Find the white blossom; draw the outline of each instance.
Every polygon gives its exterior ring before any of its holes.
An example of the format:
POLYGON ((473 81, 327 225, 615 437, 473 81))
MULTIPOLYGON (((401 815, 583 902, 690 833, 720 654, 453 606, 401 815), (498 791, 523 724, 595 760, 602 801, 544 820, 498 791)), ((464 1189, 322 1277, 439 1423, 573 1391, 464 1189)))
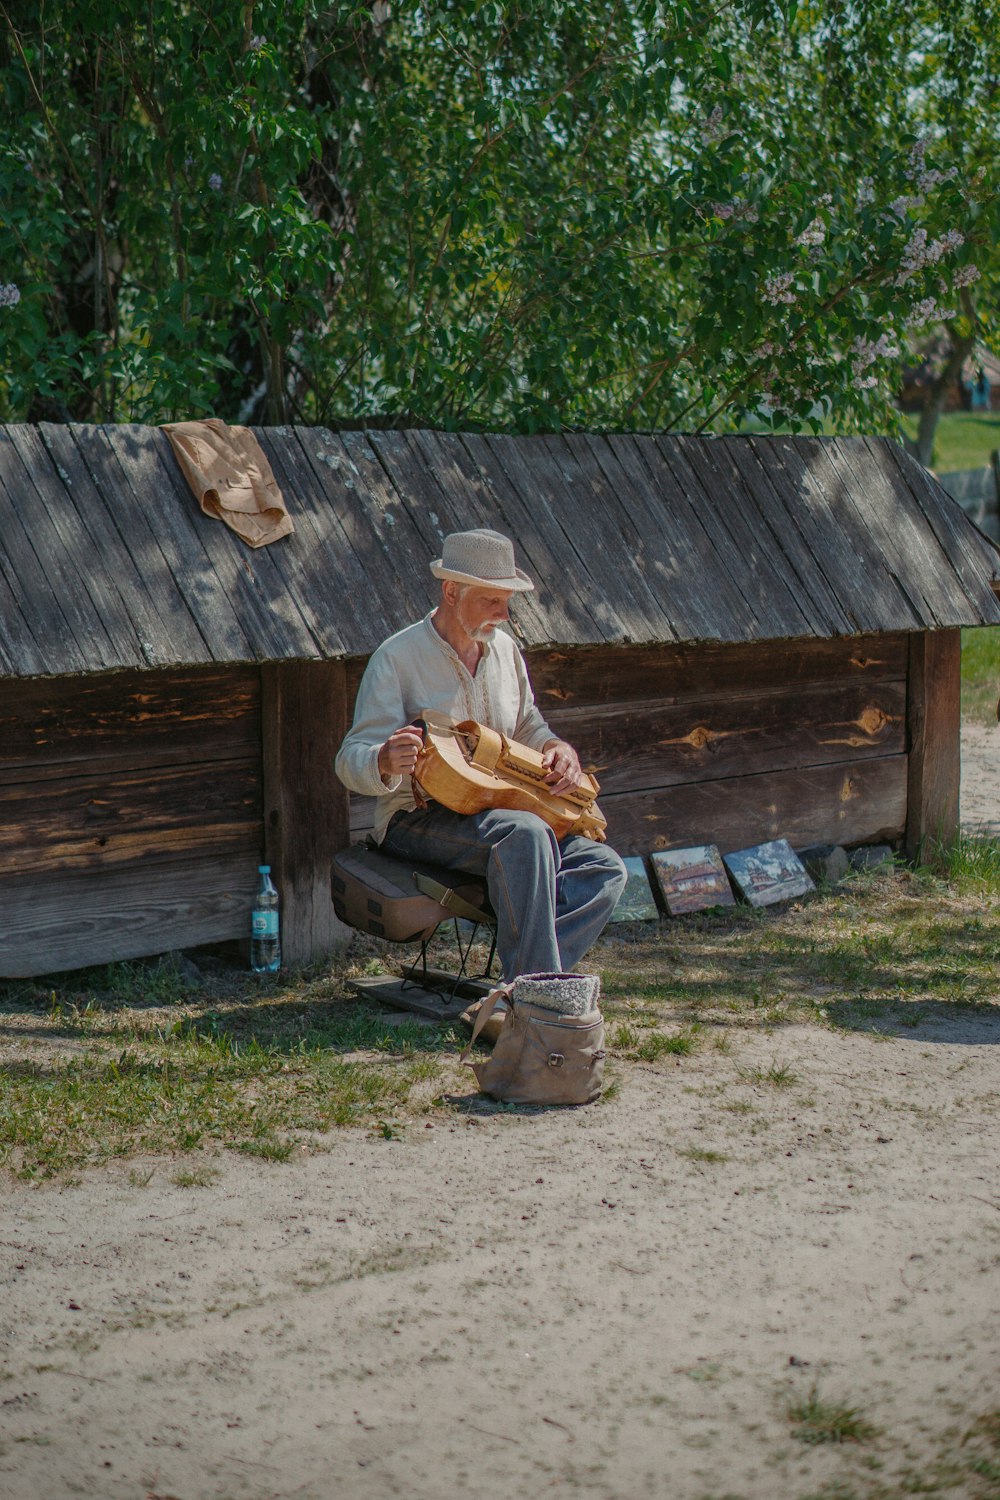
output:
POLYGON ((907 321, 912 324, 918 326, 933 321, 939 321, 943 318, 936 298, 932 296, 921 300, 911 311, 907 321))
POLYGON ((725 221, 729 220, 756 223, 759 217, 757 208, 742 198, 736 198, 728 202, 717 201, 710 204, 710 211, 712 215, 725 221))
POLYGON ((878 383, 875 376, 862 378, 862 372, 870 367, 877 359, 898 357, 900 351, 899 346, 891 342, 890 335, 883 333, 875 340, 869 340, 860 335, 856 337, 851 346, 852 367, 857 382, 861 388, 870 388, 878 383))
POLYGON ((9 307, 16 306, 21 299, 21 292, 17 285, 13 283, 7 283, 5 284, 0 284, 0 307, 9 307))
POLYGON ((902 286, 913 276, 930 265, 936 264, 945 254, 960 247, 964 242, 964 236, 957 230, 950 230, 940 238, 929 242, 926 228, 919 227, 914 232, 904 250, 901 260, 901 269, 895 279, 895 285, 902 286))
POLYGON ((762 294, 765 300, 775 305, 782 304, 793 304, 797 298, 792 286, 794 275, 793 271, 775 274, 766 278, 763 284, 762 294))
POLYGON ((859 210, 869 205, 875 201, 874 182, 871 176, 861 178, 857 188, 856 205, 859 210))
POLYGON ((954 282, 955 288, 961 288, 970 285, 980 278, 980 271, 975 265, 969 264, 959 268, 955 275, 954 282))
POLYGON ((723 123, 723 111, 721 105, 716 105, 708 116, 701 129, 701 139, 704 145, 711 145, 717 143, 726 133, 723 123))
POLYGON ((929 169, 919 174, 916 180, 918 187, 922 193, 928 192, 941 183, 952 179, 956 174, 954 168, 944 171, 933 169, 929 169))
POLYGON ((824 243, 826 236, 826 225, 818 218, 814 218, 804 231, 796 237, 795 244, 805 247, 819 247, 824 243))
POLYGON ((903 195, 895 199, 889 206, 889 212, 899 219, 904 219, 909 210, 919 208, 923 202, 922 197, 903 195))
POLYGON ((908 154, 907 175, 914 179, 924 171, 924 159, 927 146, 926 138, 920 137, 912 145, 908 154))

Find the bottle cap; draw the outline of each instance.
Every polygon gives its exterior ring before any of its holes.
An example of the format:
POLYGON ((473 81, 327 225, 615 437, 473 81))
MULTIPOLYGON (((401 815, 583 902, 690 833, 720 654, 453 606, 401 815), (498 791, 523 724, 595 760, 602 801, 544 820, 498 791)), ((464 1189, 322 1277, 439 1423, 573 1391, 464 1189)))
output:
POLYGON ((258 865, 258 873, 270 873, 270 865, 258 865))

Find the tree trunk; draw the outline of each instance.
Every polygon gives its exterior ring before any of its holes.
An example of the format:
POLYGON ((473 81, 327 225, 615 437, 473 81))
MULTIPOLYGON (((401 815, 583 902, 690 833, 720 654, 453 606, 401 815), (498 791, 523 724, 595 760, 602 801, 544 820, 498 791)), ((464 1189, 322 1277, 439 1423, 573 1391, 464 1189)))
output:
POLYGON ((975 348, 977 327, 975 308, 969 293, 963 289, 961 299, 970 330, 967 334, 961 333, 953 321, 946 324, 950 347, 943 369, 929 385, 919 419, 916 440, 906 440, 906 448, 926 468, 930 468, 937 424, 944 409, 949 388, 959 377, 963 366, 975 348))

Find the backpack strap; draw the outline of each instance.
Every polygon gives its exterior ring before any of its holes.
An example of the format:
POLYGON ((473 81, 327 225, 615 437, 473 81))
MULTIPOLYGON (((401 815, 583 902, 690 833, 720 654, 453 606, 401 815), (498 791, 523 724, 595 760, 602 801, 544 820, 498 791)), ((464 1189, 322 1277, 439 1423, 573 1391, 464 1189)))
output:
POLYGON ((472 1049, 486 1022, 496 1009, 498 1002, 505 1004, 508 1008, 512 1008, 511 992, 512 984, 502 984, 495 987, 481 1002, 470 1040, 459 1058, 461 1063, 468 1064, 472 1049))
POLYGON ((467 919, 479 925, 490 924, 490 917, 485 911, 472 905, 461 897, 451 888, 420 872, 413 872, 413 879, 416 886, 422 893, 430 897, 455 916, 467 919))

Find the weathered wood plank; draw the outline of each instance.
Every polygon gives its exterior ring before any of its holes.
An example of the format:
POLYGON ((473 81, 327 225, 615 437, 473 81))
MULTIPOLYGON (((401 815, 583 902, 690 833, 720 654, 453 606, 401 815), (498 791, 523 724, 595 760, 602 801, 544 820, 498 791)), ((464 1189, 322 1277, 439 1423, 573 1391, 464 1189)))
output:
POLYGON ((828 445, 836 444, 834 439, 797 439, 793 444, 783 437, 770 440, 770 455, 779 489, 786 488, 790 503, 804 509, 803 523, 810 526, 811 546, 836 584, 841 600, 847 600, 860 628, 878 630, 898 622, 905 628, 920 623, 912 601, 874 542, 870 527, 862 522, 842 472, 831 466, 825 456, 828 445))
POLYGON ((0 536, 3 540, 4 570, 7 586, 15 601, 17 614, 11 624, 16 628, 17 617, 23 620, 30 634, 28 641, 13 633, 8 637, 9 648, 16 653, 15 663, 34 660, 39 655, 46 664, 56 660, 56 670, 77 671, 87 664, 86 648, 79 641, 62 606, 54 581, 50 580, 32 545, 29 535, 39 503, 27 486, 9 429, 0 435, 0 536))
MULTIPOLYGON (((722 496, 703 488, 697 471, 693 468, 682 437, 659 437, 648 440, 643 449, 644 459, 652 470, 654 460, 664 493, 670 495, 671 517, 686 511, 690 518, 689 525, 700 555, 699 581, 712 577, 713 584, 710 594, 718 610, 726 609, 724 628, 715 630, 714 635, 732 639, 761 639, 786 634, 771 617, 774 610, 762 611, 751 587, 747 588, 746 569, 725 524, 719 524, 717 513, 722 496)), ((692 447, 697 445, 698 439, 691 439, 692 447)))
POLYGON ((906 820, 907 756, 897 756, 698 783, 600 799, 608 824, 608 841, 620 854, 629 855, 692 844, 715 843, 725 852, 781 836, 800 848, 817 842, 852 844, 900 839, 906 820))
POLYGON ((774 641, 762 644, 669 644, 645 647, 595 647, 557 650, 537 649, 526 654, 537 703, 544 714, 557 707, 661 698, 668 701, 705 692, 718 693, 771 689, 777 684, 807 684, 814 681, 905 679, 907 668, 907 638, 904 634, 821 640, 774 641))
MULTIPOLYGON (((286 593, 313 644, 312 652, 300 651, 299 656, 338 656, 346 649, 340 612, 330 608, 330 594, 360 582, 360 571, 339 531, 322 483, 301 450, 296 429, 267 429, 251 428, 271 466, 295 527, 294 533, 280 544, 254 552, 255 558, 266 552, 286 593), (351 577, 352 564, 357 571, 351 577)), ((364 596, 358 598, 358 608, 364 608, 364 596)))
POLYGON ((334 914, 330 892, 330 856, 349 842, 347 798, 333 771, 333 758, 346 730, 343 665, 337 662, 311 663, 290 662, 264 665, 261 670, 261 704, 263 731, 263 813, 264 855, 281 896, 282 960, 294 966, 324 955, 346 937, 346 930, 334 914))
MULTIPOLYGON (((652 581, 669 615, 673 638, 707 640, 726 635, 727 626, 746 612, 738 593, 722 586, 718 593, 705 587, 708 546, 703 529, 652 438, 609 435, 605 442, 612 459, 626 479, 631 503, 641 514, 651 565, 652 581)), ((595 449, 604 472, 611 474, 610 463, 598 445, 595 449)))
POLYGON ((478 522, 467 498, 460 490, 453 491, 440 484, 426 450, 421 450, 414 441, 416 434, 408 431, 374 432, 369 435, 370 446, 385 470, 388 479, 404 506, 409 510, 429 549, 428 561, 439 555, 444 536, 453 531, 468 529, 478 522))
POLYGON ((596 642, 609 638, 599 606, 603 590, 598 563, 592 558, 589 564, 550 510, 551 498, 540 490, 533 467, 528 467, 524 442, 508 435, 487 435, 464 438, 466 450, 488 475, 490 485, 502 498, 504 519, 497 528, 510 535, 518 552, 524 557, 523 568, 545 588, 545 611, 563 639, 596 642))
POLYGON ((682 455, 701 488, 699 513, 737 588, 745 595, 758 621, 760 638, 802 637, 822 623, 810 601, 789 588, 789 579, 777 566, 767 542, 769 534, 747 496, 746 485, 725 440, 709 441, 693 437, 660 438, 661 451, 682 455))
POLYGON ((361 516, 374 540, 372 577, 380 566, 388 567, 388 582, 378 585, 377 596, 383 611, 377 644, 390 632, 424 616, 433 601, 436 587, 426 568, 426 562, 436 555, 436 533, 428 518, 416 513, 394 487, 367 433, 343 433, 340 437, 345 457, 352 467, 361 516), (374 556, 375 547, 381 551, 382 561, 374 556))
POLYGON ((79 642, 93 668, 142 664, 143 660, 136 633, 112 581, 113 571, 80 519, 74 503, 71 474, 64 468, 58 470, 36 427, 20 423, 9 429, 24 472, 25 494, 32 494, 32 542, 43 561, 47 577, 58 586, 60 598, 79 642))
MULTIPOLYGON (((626 520, 615 491, 584 448, 575 449, 562 435, 543 435, 525 450, 531 457, 530 470, 536 477, 541 494, 550 496, 552 507, 568 538, 583 557, 596 589, 595 598, 589 601, 591 612, 600 618, 607 638, 631 641, 657 640, 670 632, 660 601, 660 591, 651 589, 641 569, 636 566, 636 546, 625 543, 626 520)), ((548 586, 558 586, 550 579, 548 586)))
POLYGON ((245 758, 102 774, 82 773, 62 779, 0 785, 0 820, 5 830, 0 852, 0 876, 109 866, 216 850, 222 853, 240 851, 259 844, 261 808, 259 758, 245 758))
MULTIPOLYGON (((114 520, 112 510, 97 488, 78 444, 78 438, 91 430, 81 426, 49 423, 39 425, 39 432, 54 465, 68 476, 70 494, 82 524, 92 539, 97 558, 87 564, 94 576, 88 581, 91 588, 112 590, 119 600, 118 607, 134 637, 136 663, 155 667, 176 662, 170 605, 156 600, 150 592, 151 580, 141 575, 133 552, 134 536, 127 541, 114 520)), ((190 616, 178 600, 173 606, 181 615, 186 626, 191 627, 190 616)), ((123 649, 121 665, 129 664, 123 649)), ((200 641, 196 631, 192 631, 196 641, 200 641)))
POLYGON ((216 851, 208 858, 191 858, 158 865, 153 880, 138 879, 134 869, 41 873, 36 879, 0 878, 0 902, 4 912, 4 938, 0 948, 0 974, 5 978, 27 977, 243 937, 247 933, 256 879, 256 861, 251 853, 221 856, 216 851))
POLYGON ((64 776, 81 763, 107 774, 114 768, 145 767, 195 760, 227 759, 260 750, 259 672, 255 667, 234 665, 152 673, 135 671, 22 681, 0 695, 0 784, 64 776))
MULTIPOLYGON (((779 460, 767 451, 758 451, 755 438, 747 436, 715 440, 725 443, 736 467, 744 478, 748 502, 759 516, 768 536, 765 543, 776 559, 780 557, 789 578, 789 587, 803 604, 813 611, 814 633, 818 635, 848 635, 858 633, 860 628, 855 617, 838 597, 837 585, 828 578, 824 557, 814 555, 811 529, 805 525, 801 508, 793 498, 790 511, 784 498, 786 487, 779 491, 776 471, 772 468, 779 460)), ((853 595, 853 588, 848 591, 848 599, 853 595)))
MULTIPOLYGON (((883 440, 883 445, 901 478, 910 488, 941 548, 946 567, 969 601, 980 623, 1000 623, 1000 609, 990 581, 1000 580, 1000 551, 980 533, 959 504, 946 494, 919 463, 908 455, 896 444, 883 440)), ((952 623, 970 624, 966 616, 952 623)), ((960 610, 960 601, 956 600, 956 611, 960 610)))
POLYGON ((709 781, 789 767, 803 767, 906 752, 906 692, 904 682, 877 681, 774 688, 768 692, 696 697, 669 704, 659 700, 555 710, 547 716, 554 731, 577 748, 586 767, 598 777, 603 796, 694 781, 709 781))
MULTIPOLYGON (((18 601, 19 585, 16 577, 9 583, 2 553, 0 556, 0 616, 4 627, 0 637, 0 676, 11 677, 40 672, 46 670, 47 656, 33 636, 18 601)), ((17 570, 10 569, 12 574, 17 570)))
POLYGON ((870 537, 872 548, 913 612, 915 626, 948 622, 953 603, 942 569, 940 549, 920 509, 909 492, 903 489, 882 443, 869 446, 864 438, 842 438, 817 446, 818 461, 827 467, 816 475, 819 484, 833 488, 839 482, 853 504, 858 520, 854 527, 870 537))
POLYGON ((797 452, 807 483, 826 499, 830 512, 845 534, 853 538, 858 559, 858 576, 862 587, 874 580, 878 585, 871 590, 871 601, 879 608, 881 625, 905 619, 908 612, 912 626, 917 628, 923 620, 937 622, 932 601, 933 580, 926 587, 920 576, 917 554, 922 539, 913 513, 916 508, 907 496, 887 494, 876 467, 870 462, 861 475, 856 474, 849 455, 849 439, 818 439, 797 452))
POLYGON ((616 456, 607 437, 593 434, 572 434, 565 437, 580 469, 587 474, 596 503, 611 507, 620 528, 624 544, 643 579, 646 592, 655 605, 651 618, 655 628, 645 634, 647 639, 674 640, 678 634, 672 590, 664 584, 676 569, 676 557, 661 514, 654 514, 649 508, 649 498, 642 489, 637 489, 633 479, 616 456))
MULTIPOLYGON (((116 429, 78 424, 71 428, 74 441, 106 511, 123 542, 144 585, 140 596, 144 605, 148 600, 151 632, 157 617, 163 624, 150 643, 157 660, 174 664, 212 661, 214 647, 225 657, 226 639, 212 634, 212 620, 206 620, 204 631, 176 581, 174 567, 183 568, 183 560, 170 540, 167 528, 159 526, 158 511, 149 503, 150 487, 142 494, 137 494, 127 480, 131 449, 141 442, 135 438, 120 455, 108 434, 116 429)), ((238 640, 247 656, 245 638, 240 633, 238 640)), ((238 650, 230 650, 230 656, 239 656, 238 650)))
POLYGON ((933 845, 951 843, 957 834, 959 823, 961 692, 961 632, 956 630, 916 633, 910 637, 910 653, 908 714, 910 745, 905 845, 908 856, 916 860, 932 857, 933 845))
MULTIPOLYGON (((311 511, 311 520, 319 537, 315 559, 320 571, 312 596, 335 624, 342 651, 356 650, 359 642, 382 637, 396 627, 391 618, 393 604, 401 595, 401 579, 386 554, 368 487, 356 462, 340 436, 324 429, 308 430, 293 429, 278 446, 280 460, 300 476, 304 492, 322 498, 311 511), (350 609, 341 605, 349 599, 350 609)), ((375 468, 366 445, 362 444, 370 468, 375 468)))

